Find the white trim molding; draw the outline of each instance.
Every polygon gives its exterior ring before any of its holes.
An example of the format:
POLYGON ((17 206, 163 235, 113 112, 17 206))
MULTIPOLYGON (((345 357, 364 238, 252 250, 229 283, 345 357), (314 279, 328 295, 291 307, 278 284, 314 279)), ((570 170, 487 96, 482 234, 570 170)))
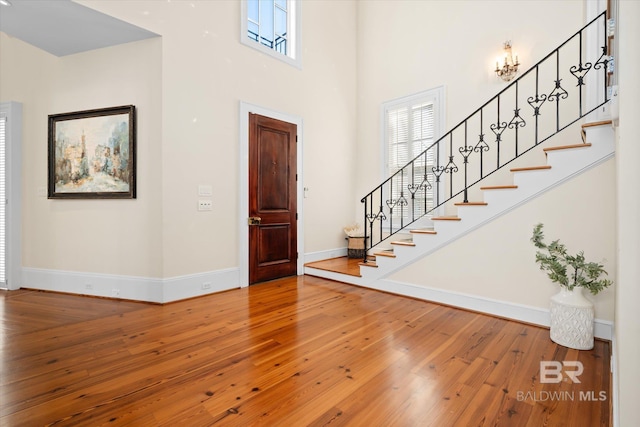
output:
POLYGON ((304 264, 308 263, 313 262, 335 258, 348 256, 348 251, 346 247, 343 248, 339 248, 322 251, 319 251, 310 253, 306 253, 304 257, 304 264))
MULTIPOLYGON (((240 287, 240 272, 238 268, 232 268, 193 274, 164 279, 117 275, 32 268, 22 268, 22 279, 25 288, 82 295, 122 299, 163 304, 238 288, 240 287)), ((549 310, 541 308, 503 301, 462 293, 433 288, 393 280, 379 280, 366 286, 372 289, 447 305, 546 327, 550 324, 549 310)), ((595 318, 594 337, 609 340, 613 340, 613 322, 595 318)), ((314 260, 327 259, 327 251, 304 255, 305 261, 310 263, 314 260)), ((347 249, 334 249, 329 255, 343 253, 347 249)), ((313 269, 309 269, 309 274, 313 274, 313 269)))
POLYGON ((163 304, 237 288, 239 287, 239 274, 237 268, 232 268, 163 279, 143 277, 93 273, 31 268, 22 268, 22 282, 24 288, 91 296, 131 300, 163 304))
MULTIPOLYGON (((465 309, 545 327, 550 327, 550 315, 548 309, 530 306, 462 293, 412 284, 398 281, 386 280, 379 280, 366 287, 387 292, 465 309)), ((607 320, 595 319, 594 330, 594 337, 611 341, 613 337, 613 322, 607 320)))

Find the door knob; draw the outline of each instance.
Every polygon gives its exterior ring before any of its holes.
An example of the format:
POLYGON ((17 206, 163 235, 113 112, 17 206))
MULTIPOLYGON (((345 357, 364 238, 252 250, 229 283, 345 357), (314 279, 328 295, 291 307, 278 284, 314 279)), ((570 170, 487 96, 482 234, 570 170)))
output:
POLYGON ((248 220, 248 225, 260 225, 261 223, 261 218, 259 217, 249 217, 248 220))

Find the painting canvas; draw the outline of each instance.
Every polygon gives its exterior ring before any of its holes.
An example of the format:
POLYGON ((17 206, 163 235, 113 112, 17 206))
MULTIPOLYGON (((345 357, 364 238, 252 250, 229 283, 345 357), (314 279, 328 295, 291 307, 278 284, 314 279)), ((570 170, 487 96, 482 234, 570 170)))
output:
POLYGON ((135 175, 135 106, 125 106, 51 115, 49 115, 49 171, 48 198, 136 198, 135 175))

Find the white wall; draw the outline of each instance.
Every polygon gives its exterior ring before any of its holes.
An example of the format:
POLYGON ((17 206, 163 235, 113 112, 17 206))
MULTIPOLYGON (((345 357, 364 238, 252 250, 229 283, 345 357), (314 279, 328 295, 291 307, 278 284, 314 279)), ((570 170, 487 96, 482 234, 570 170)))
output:
POLYGON ((84 1, 83 4, 160 34, 163 40, 162 70, 163 120, 163 276, 168 277, 238 266, 238 221, 244 214, 238 212, 238 104, 243 101, 304 118, 303 151, 303 180, 309 190, 307 199, 299 201, 304 210, 305 253, 344 246, 342 228, 353 215, 354 194, 349 183, 352 179, 355 135, 355 3, 335 1, 329 9, 324 2, 304 2, 301 6, 302 36, 302 71, 241 44, 239 40, 240 3, 236 1, 142 2, 84 1), (196 211, 198 184, 213 185, 214 212, 204 213, 196 211))
MULTIPOLYGON (((567 247, 571 254, 583 250, 588 261, 603 262, 609 278, 616 282, 615 219, 615 160, 608 161, 574 178, 512 211, 399 272, 391 276, 390 280, 505 302, 548 310, 550 297, 559 291, 558 286, 550 281, 535 262, 536 249, 530 241, 534 225, 542 222, 547 243, 559 238, 567 247)), ((585 296, 594 302, 596 318, 612 322, 614 315, 614 288, 609 288, 594 297, 586 291, 585 296)))
POLYGON ((379 160, 380 129, 378 117, 380 105, 386 101, 444 85, 446 89, 446 117, 448 130, 505 87, 505 83, 495 76, 495 59, 502 54, 503 43, 510 39, 524 71, 533 65, 584 25, 583 2, 570 0, 547 2, 525 0, 513 1, 475 1, 471 0, 449 1, 400 1, 363 1, 358 3, 358 150, 359 156, 356 192, 361 197, 380 183, 379 160))
POLYGON ((305 253, 318 252, 345 247, 343 228, 355 217, 352 186, 355 172, 356 105, 355 2, 342 0, 327 7, 325 2, 303 2, 301 9, 302 33, 302 71, 239 43, 241 5, 236 1, 194 1, 190 2, 106 1, 82 1, 78 2, 162 35, 158 38, 59 58, 2 34, 0 50, 2 54, 0 99, 24 102, 24 243, 23 265, 31 281, 42 281, 41 269, 52 274, 60 271, 121 276, 121 286, 127 286, 128 277, 148 279, 146 285, 156 286, 155 277, 169 287, 178 278, 200 280, 198 275, 220 272, 227 286, 237 286, 239 219, 247 214, 239 212, 239 103, 243 101, 304 119, 302 174, 308 197, 298 202, 304 214, 305 253), (134 103, 138 110, 138 198, 134 200, 49 200, 36 194, 47 185, 47 114, 121 105, 134 103), (200 212, 196 210, 200 183, 213 186, 213 212, 200 212))
POLYGON ((619 413, 618 426, 635 426, 640 418, 640 406, 636 400, 640 392, 640 313, 638 306, 640 299, 640 219, 640 169, 637 164, 640 157, 640 138, 638 132, 638 117, 640 117, 640 83, 638 79, 638 68, 640 64, 640 52, 638 48, 640 37, 640 3, 633 1, 619 1, 618 30, 616 37, 619 44, 619 54, 617 60, 620 93, 619 98, 620 115, 618 132, 617 157, 618 207, 617 211, 618 265, 616 292, 615 330, 616 364, 616 378, 619 413))
MULTIPOLYGON (((0 99, 23 102, 23 160, 22 164, 23 194, 23 267, 54 270, 151 277, 161 277, 162 242, 161 237, 161 135, 156 125, 160 119, 161 106, 160 81, 160 38, 58 58, 0 32, 1 66, 0 99), (138 146, 138 198, 134 200, 48 200, 46 196, 48 115, 52 114, 115 106, 133 104, 137 106, 138 146)), ((23 283, 27 287, 37 284, 23 283)))

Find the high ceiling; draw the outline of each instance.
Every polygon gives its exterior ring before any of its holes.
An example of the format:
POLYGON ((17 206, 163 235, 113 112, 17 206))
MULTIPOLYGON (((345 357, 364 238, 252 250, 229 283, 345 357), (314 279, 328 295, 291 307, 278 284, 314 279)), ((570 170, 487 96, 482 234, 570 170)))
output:
POLYGON ((12 36, 57 56, 64 56, 91 50, 145 39, 158 36, 154 33, 130 24, 76 3, 70 0, 8 0, 11 6, 0 5, 0 31, 12 36))

